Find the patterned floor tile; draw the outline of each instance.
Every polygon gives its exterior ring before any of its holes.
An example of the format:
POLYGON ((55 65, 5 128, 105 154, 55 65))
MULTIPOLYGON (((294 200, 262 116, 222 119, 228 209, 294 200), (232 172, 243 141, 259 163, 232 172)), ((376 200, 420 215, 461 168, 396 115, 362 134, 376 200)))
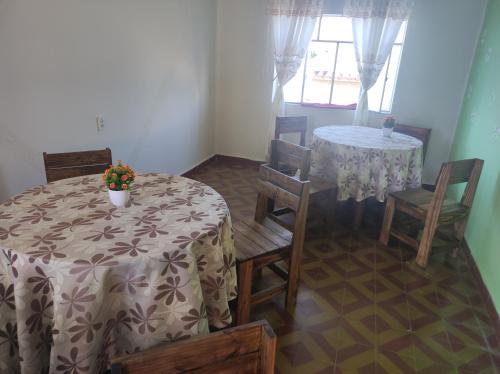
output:
POLYGON ((360 344, 351 341, 347 339, 342 341, 339 349, 337 352, 337 356, 335 368, 335 373, 342 373, 346 374, 357 373, 375 373, 377 364, 376 357, 376 349, 373 347, 360 344))
POLYGON ((443 369, 448 368, 452 373, 455 368, 456 362, 444 321, 440 320, 426 326, 423 326, 417 330, 412 332, 412 337, 416 362, 417 370, 433 370, 434 367, 443 369))
POLYGON ((489 349, 488 342, 481 329, 458 323, 445 321, 445 324, 452 347, 455 352, 459 351, 465 347, 476 347, 482 349, 489 349))
POLYGON ((377 374, 395 374, 402 373, 400 374, 415 373, 416 371, 416 367, 415 358, 411 356, 402 355, 392 351, 388 350, 378 349, 376 355, 377 370, 376 371, 377 374))
MULTIPOLYGON (((415 252, 394 242, 388 248, 377 243, 377 223, 369 215, 365 217, 366 227, 357 233, 350 230, 350 203, 340 203, 337 207, 336 225, 332 231, 326 231, 316 210, 321 207, 313 206, 311 213, 316 216, 309 220, 301 265, 301 280, 296 307, 288 310, 284 306, 284 294, 269 302, 252 308, 252 319, 267 319, 278 336, 276 373, 365 373, 376 374, 417 373, 421 374, 472 373, 500 373, 500 352, 499 343, 468 265, 466 256, 461 252, 454 258, 451 252, 438 251, 432 254, 427 269, 422 269, 414 263, 415 252)), ((229 205, 233 220, 251 219, 254 213, 258 167, 254 163, 220 158, 197 169, 187 176, 209 184, 224 196, 229 205)))
POLYGON ((325 370, 333 372, 335 359, 336 359, 335 338, 329 340, 323 335, 303 330, 282 335, 279 337, 277 351, 277 365, 281 373, 290 373, 294 372, 311 373, 320 372, 325 370), (328 347, 331 349, 324 349, 328 347))
POLYGON ((405 331, 392 329, 383 329, 383 331, 378 332, 376 336, 376 345, 379 350, 383 352, 392 352, 400 356, 411 357, 413 360, 415 356, 413 340, 411 333, 405 331))

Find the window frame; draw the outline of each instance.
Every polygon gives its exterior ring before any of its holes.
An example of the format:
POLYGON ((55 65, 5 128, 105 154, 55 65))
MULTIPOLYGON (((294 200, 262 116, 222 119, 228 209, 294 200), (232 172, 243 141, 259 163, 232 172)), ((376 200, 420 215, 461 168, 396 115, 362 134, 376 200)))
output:
MULTIPOLYGON (((330 95, 328 103, 314 103, 304 102, 304 95, 306 79, 307 65, 309 54, 309 46, 304 61, 304 67, 302 77, 301 93, 299 102, 291 101, 285 101, 285 103, 294 104, 298 104, 305 106, 323 108, 338 109, 355 110, 357 107, 357 103, 349 104, 345 105, 332 103, 332 99, 335 82, 335 75, 337 67, 338 55, 340 44, 348 44, 353 45, 354 41, 349 41, 326 39, 320 39, 321 27, 323 16, 342 16, 337 14, 322 14, 317 21, 318 22, 317 31, 311 40, 311 42, 322 43, 336 43, 335 55, 331 81, 330 86, 330 95)), ((393 98, 400 66, 404 42, 405 41, 407 24, 404 24, 405 31, 401 42, 394 42, 383 70, 384 78, 382 92, 378 109, 375 113, 390 113, 392 110, 393 98), (388 111, 382 110, 387 84, 390 65, 394 46, 400 46, 399 55, 400 60, 396 70, 393 89, 391 93, 392 97, 390 107, 388 111)))

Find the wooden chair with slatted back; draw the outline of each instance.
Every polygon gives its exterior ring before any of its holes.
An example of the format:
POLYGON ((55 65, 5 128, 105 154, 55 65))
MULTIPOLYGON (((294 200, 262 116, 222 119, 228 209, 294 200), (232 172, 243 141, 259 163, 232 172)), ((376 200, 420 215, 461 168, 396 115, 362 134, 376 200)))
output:
POLYGON ((298 177, 298 179, 304 181, 309 179, 310 164, 311 156, 311 149, 282 140, 275 139, 271 141, 271 155, 270 166, 274 169, 293 177, 298 177), (300 175, 296 175, 298 171, 300 175))
POLYGON ((470 159, 443 163, 438 177, 435 191, 431 192, 422 188, 392 193, 388 196, 382 229, 379 240, 383 245, 387 245, 391 235, 418 250, 416 259, 417 265, 426 268, 433 241, 437 229, 442 226, 454 225, 454 231, 456 245, 460 245, 463 239, 465 227, 474 198, 484 161, 479 159, 470 159), (399 211, 419 221, 423 227, 422 236, 419 240, 392 226, 395 211, 399 211), (445 197, 448 185, 467 183, 460 202, 445 197))
MULTIPOLYGON (((292 176, 302 181, 310 180, 310 202, 314 202, 320 200, 326 201, 327 212, 326 217, 325 227, 331 228, 333 224, 337 194, 338 190, 336 185, 314 176, 309 175, 311 155, 311 149, 282 140, 275 139, 271 141, 271 167, 284 173, 292 176), (295 175, 297 171, 301 171, 299 175, 295 175)), ((276 216, 284 214, 287 210, 279 210, 274 212, 276 216)))
POLYGON ((277 117, 275 124, 275 139, 280 139, 282 134, 299 134, 300 138, 299 145, 305 146, 307 127, 307 116, 288 116, 286 117, 277 117))
POLYGON ((309 196, 309 181, 301 181, 273 169, 268 165, 261 165, 257 182, 258 195, 254 220, 246 221, 237 221, 233 223, 238 275, 238 285, 239 291, 236 316, 237 324, 248 323, 251 306, 268 300, 280 293, 286 292, 286 306, 294 306, 296 302, 300 262, 303 248, 309 196), (254 275, 264 267, 268 267, 284 280, 279 285, 263 289, 253 293, 252 289, 254 275), (282 206, 290 209, 296 214, 292 230, 271 219, 268 206, 270 199, 278 206, 282 206), (288 271, 272 266, 281 261, 286 261, 288 265, 288 271))
POLYGON ((228 329, 202 336, 198 336, 170 344, 163 345, 141 352, 118 358, 112 359, 111 374, 148 374, 201 373, 211 374, 220 373, 252 373, 273 374, 275 369, 276 336, 267 321, 259 321, 253 323, 228 329))
POLYGON ((112 165, 112 156, 110 148, 100 150, 75 152, 49 154, 45 152, 43 154, 47 182, 49 183, 58 180, 80 176, 103 173, 108 167, 112 165))
POLYGON ((396 124, 393 131, 400 133, 411 136, 423 142, 423 162, 425 159, 428 147, 431 132, 431 128, 425 128, 419 127, 400 124, 396 124))

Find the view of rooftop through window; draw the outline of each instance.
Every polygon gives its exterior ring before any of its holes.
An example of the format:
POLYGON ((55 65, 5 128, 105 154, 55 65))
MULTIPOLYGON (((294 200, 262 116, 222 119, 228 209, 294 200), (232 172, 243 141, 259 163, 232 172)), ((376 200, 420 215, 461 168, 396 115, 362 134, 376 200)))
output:
MULTIPOLYGON (((296 75, 284 88, 285 102, 316 104, 329 104, 342 107, 355 108, 360 91, 360 83, 354 51, 352 26, 350 18, 337 15, 323 15, 318 21, 306 57, 296 75)), ((403 41, 406 29, 406 22, 404 22, 397 37, 388 59, 376 83, 368 92, 370 110, 380 112, 391 112, 393 94, 399 66, 403 41)))

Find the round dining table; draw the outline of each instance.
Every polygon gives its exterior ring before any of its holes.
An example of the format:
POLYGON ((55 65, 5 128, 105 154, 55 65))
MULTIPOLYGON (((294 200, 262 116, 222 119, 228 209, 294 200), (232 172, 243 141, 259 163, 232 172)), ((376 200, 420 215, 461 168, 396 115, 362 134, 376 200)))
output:
POLYGON ((414 137, 394 132, 388 137, 384 136, 381 129, 375 128, 349 125, 351 126, 332 126, 320 127, 314 130, 311 146, 311 174, 336 184, 338 188, 338 200, 346 200, 352 197, 357 203, 374 196, 378 201, 383 202, 389 192, 401 191, 410 188, 420 187, 422 170, 422 142, 414 137))
POLYGON ((223 198, 211 188, 199 182, 178 176, 151 173, 138 175, 132 187, 129 207, 118 208, 111 205, 99 174, 62 180, 33 188, 0 204, 0 373, 100 373, 107 368, 112 357, 145 349, 163 342, 170 342, 209 332, 209 325, 221 328, 232 322, 228 302, 237 295, 234 245, 229 210, 223 198))

